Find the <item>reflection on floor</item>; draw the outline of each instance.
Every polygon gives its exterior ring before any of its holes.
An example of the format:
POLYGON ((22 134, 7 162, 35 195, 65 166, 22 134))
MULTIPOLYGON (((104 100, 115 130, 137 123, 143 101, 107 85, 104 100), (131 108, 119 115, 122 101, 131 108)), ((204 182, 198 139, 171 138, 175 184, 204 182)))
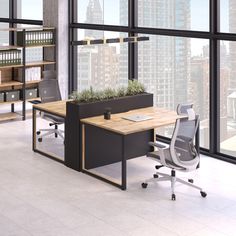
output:
MULTIPOLYGON (((208 157, 202 156, 200 169, 190 177, 195 178, 195 183, 204 187, 208 194, 207 198, 203 199, 197 191, 186 186, 179 185, 176 189, 177 199, 174 203, 170 198, 170 185, 166 183, 159 183, 155 185, 151 185, 145 190, 141 188, 140 183, 145 179, 151 177, 154 171, 155 162, 142 157, 128 161, 128 191, 122 191, 110 185, 78 172, 72 170, 59 163, 32 152, 31 134, 32 130, 31 120, 0 124, 0 132, 1 136, 0 149, 0 235, 35 236, 88 236, 92 235, 109 236, 127 235, 144 236, 183 236, 187 235, 196 236, 235 236, 236 214, 236 170, 234 165, 215 160, 208 157)), ((116 172, 114 165, 107 173, 116 172)), ((113 173, 116 177, 118 173, 113 173)), ((182 177, 186 175, 178 174, 182 177)))

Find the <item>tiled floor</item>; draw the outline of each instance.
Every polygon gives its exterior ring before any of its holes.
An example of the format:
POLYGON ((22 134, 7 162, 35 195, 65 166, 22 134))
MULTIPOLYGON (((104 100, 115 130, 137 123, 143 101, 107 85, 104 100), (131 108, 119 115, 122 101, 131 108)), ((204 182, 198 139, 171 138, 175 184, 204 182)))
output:
POLYGON ((123 191, 85 175, 74 171, 58 163, 32 152, 31 147, 31 120, 0 124, 0 232, 0 236, 26 236, 31 235, 40 236, 89 236, 93 235, 110 236, 122 235, 149 236, 173 236, 177 235, 182 236, 188 235, 195 236, 235 236, 236 214, 236 166, 202 156, 200 169, 193 175, 196 184, 203 185, 208 194, 207 198, 203 200, 198 191, 179 185, 176 190, 177 198, 176 202, 170 201, 170 186, 166 183, 161 183, 151 186, 145 190, 140 187, 140 183, 145 179, 150 177, 154 171, 155 162, 141 157, 128 162, 128 174, 129 182, 127 191, 123 191))

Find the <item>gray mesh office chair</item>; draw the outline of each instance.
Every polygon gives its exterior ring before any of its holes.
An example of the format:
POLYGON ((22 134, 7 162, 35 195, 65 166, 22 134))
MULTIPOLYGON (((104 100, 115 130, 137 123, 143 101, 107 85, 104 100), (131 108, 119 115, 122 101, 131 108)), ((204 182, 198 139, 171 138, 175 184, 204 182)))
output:
MULTIPOLYGON (((181 179, 176 177, 176 170, 181 171, 187 172, 191 171, 196 170, 200 159, 194 145, 194 139, 199 122, 199 116, 192 112, 194 115, 194 117, 189 117, 177 119, 176 122, 170 145, 165 144, 157 142, 150 142, 150 145, 155 147, 157 150, 154 151, 147 154, 147 157, 151 157, 158 161, 162 165, 155 167, 158 169, 164 166, 171 169, 171 175, 166 174, 158 172, 155 173, 151 179, 145 181, 142 185, 143 188, 147 188, 148 182, 159 181, 171 181, 172 196, 172 200, 176 200, 175 189, 175 183, 179 182, 194 188, 200 190, 201 196, 206 198, 207 194, 201 188, 193 184, 191 180, 187 181, 181 179)), ((194 110, 191 108, 185 110, 186 112, 194 110)), ((179 114, 186 114, 183 110, 182 113, 180 112, 179 114)))
POLYGON ((189 109, 193 109, 193 104, 191 103, 187 104, 179 104, 177 107, 177 114, 180 115, 187 115, 188 114, 187 110, 189 109))
MULTIPOLYGON (((41 102, 44 103, 52 102, 61 100, 61 96, 59 88, 58 81, 55 79, 43 79, 39 84, 39 95, 41 98, 41 102)), ((48 113, 43 113, 42 112, 41 117, 49 121, 50 121, 49 126, 54 126, 54 128, 52 129, 42 129, 38 130, 37 135, 39 135, 38 140, 40 142, 42 142, 43 137, 45 137, 54 134, 56 139, 59 135, 63 140, 64 138, 64 131, 58 129, 58 126, 64 123, 64 119, 50 114, 48 113), (43 134, 42 133, 42 132, 47 132, 43 134)))
POLYGON ((56 71, 52 70, 46 70, 48 71, 44 71, 42 72, 43 76, 43 79, 57 79, 57 75, 56 71))

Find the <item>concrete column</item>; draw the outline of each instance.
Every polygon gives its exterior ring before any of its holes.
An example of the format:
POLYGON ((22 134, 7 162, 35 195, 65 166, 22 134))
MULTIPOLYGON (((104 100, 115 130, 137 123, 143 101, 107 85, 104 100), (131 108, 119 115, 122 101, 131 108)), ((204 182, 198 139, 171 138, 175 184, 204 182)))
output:
MULTIPOLYGON (((69 62, 68 51, 69 40, 68 33, 69 29, 68 10, 68 0, 44 0, 43 5, 43 18, 44 26, 49 26, 56 27, 57 33, 57 40, 56 38, 57 46, 56 44, 57 65, 56 67, 62 98, 65 99, 68 97, 68 78, 69 74, 68 67, 68 60, 69 62)), ((49 59, 53 58, 53 49, 45 49, 45 59, 49 59)))

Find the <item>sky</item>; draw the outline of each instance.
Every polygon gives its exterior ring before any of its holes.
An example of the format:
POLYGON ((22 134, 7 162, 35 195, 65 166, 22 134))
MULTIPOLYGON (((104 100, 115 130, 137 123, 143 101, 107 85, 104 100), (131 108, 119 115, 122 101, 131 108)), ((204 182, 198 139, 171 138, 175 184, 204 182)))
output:
MULTIPOLYGON (((209 12, 209 1, 207 0, 190 0, 191 4, 191 29, 202 30, 208 30, 208 26, 209 24, 208 20, 209 12)), ((103 3, 104 1, 105 23, 106 24, 119 24, 119 6, 120 0, 100 0, 101 7, 103 8, 103 3)), ((225 31, 229 30, 228 29, 228 1, 230 0, 223 0, 225 1, 221 1, 221 15, 224 20, 220 21, 222 22, 221 27, 225 31)), ((80 22, 84 22, 86 18, 86 12, 89 0, 79 0, 78 9, 78 17, 80 21, 80 22)))
MULTIPOLYGON (((209 10, 209 5, 208 0, 191 0, 191 29, 202 30, 208 30, 208 26, 209 24, 208 20, 209 10)), ((120 0, 100 0, 101 5, 104 9, 105 15, 105 24, 112 24, 119 25, 119 6, 120 0)), ((37 19, 42 20, 42 0, 21 0, 22 4, 22 14, 23 18, 33 19, 37 19)), ((223 0, 220 5, 221 11, 221 16, 222 20, 221 23, 221 27, 222 31, 227 32, 228 30, 228 0, 223 0)), ((86 18, 86 11, 88 4, 89 0, 78 0, 79 4, 78 5, 78 17, 80 22, 84 22, 86 18)))
POLYGON ((25 19, 42 20, 43 16, 42 17, 43 7, 42 0, 21 0, 22 4, 22 12, 21 10, 22 18, 25 19))
MULTIPOLYGON (((209 0, 191 0, 191 29, 205 31, 209 30, 209 0)), ((104 16, 104 20, 105 24, 110 24, 119 25, 119 7, 120 0, 100 0, 101 7, 102 7, 105 13, 104 16)), ((22 0, 22 10, 23 8, 22 14, 23 18, 36 19, 42 19, 42 0, 22 0)), ((228 18, 228 0, 223 0, 225 1, 221 1, 220 10, 221 8, 221 27, 222 31, 226 32, 229 30, 228 25, 229 27, 228 18)), ((85 22, 86 16, 86 12, 89 0, 78 0, 78 16, 79 22, 85 22)), ((201 50, 204 45, 208 44, 208 40, 191 39, 191 43, 192 55, 196 55, 203 50, 201 50)), ((118 37, 117 33, 109 33, 109 37, 118 37)))
MULTIPOLYGON (((191 0, 191 29, 198 30, 206 31, 209 30, 209 5, 208 0, 191 0)), ((119 25, 119 17, 120 19, 119 10, 120 5, 119 7, 120 0, 100 0, 101 7, 104 8, 104 23, 106 24, 110 24, 119 25), (105 5, 105 9, 103 5, 103 3, 105 5)), ((198 55, 202 50, 203 45, 209 44, 207 43, 210 41, 206 40, 192 39, 191 41, 191 45, 192 55, 198 55)), ((85 22, 86 16, 86 12, 89 1, 90 0, 79 0, 78 11, 78 18, 79 22, 85 22)), ((109 37, 116 37, 117 35, 111 33, 110 32, 109 37)), ((223 12, 227 12, 227 6, 224 5, 225 9, 223 12)), ((228 26, 227 21, 224 26, 228 26)), ((223 1, 226 2, 228 1, 223 1)))

